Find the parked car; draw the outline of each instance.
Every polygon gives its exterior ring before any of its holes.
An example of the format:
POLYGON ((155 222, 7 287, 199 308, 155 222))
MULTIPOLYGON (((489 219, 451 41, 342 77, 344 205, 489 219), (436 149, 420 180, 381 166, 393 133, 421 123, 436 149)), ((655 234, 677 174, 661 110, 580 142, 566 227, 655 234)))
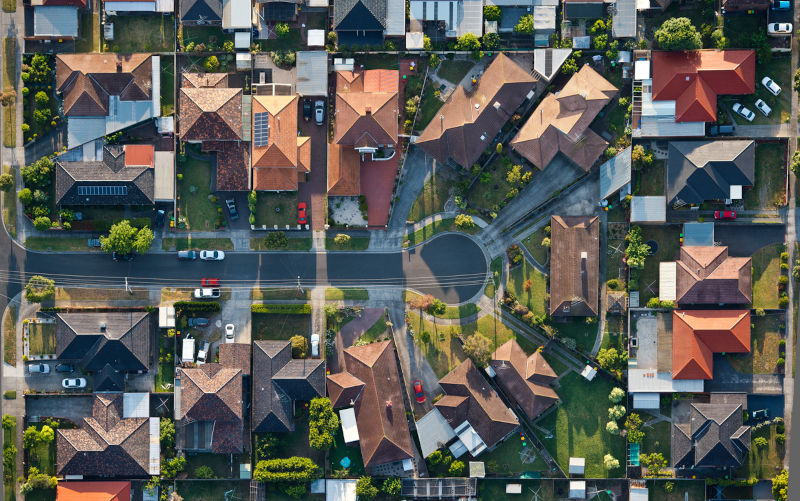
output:
POLYGON ((235 338, 234 333, 234 328, 235 330, 234 324, 226 324, 225 327, 225 342, 228 343, 233 343, 235 338))
POLYGON ((195 339, 190 336, 186 336, 182 342, 182 350, 181 363, 194 363, 195 360, 194 357, 195 339))
POLYGON ((202 250, 199 256, 201 260, 212 261, 221 261, 225 259, 225 254, 223 251, 211 250, 202 250))
POLYGON ((231 199, 226 199, 226 201, 225 201, 229 211, 230 218, 233 222, 234 221, 239 219, 238 209, 237 211, 235 200, 231 199))
POLYGON ((189 317, 187 323, 187 327, 200 327, 198 328, 207 327, 210 323, 210 319, 203 317, 189 317))
POLYGON ((315 103, 315 120, 317 125, 323 125, 325 118, 325 109, 324 111, 325 104, 323 100, 317 100, 315 103))
POLYGON ((773 35, 791 35, 792 31, 792 25, 789 23, 768 23, 767 28, 768 34, 773 35))
POLYGON ((66 389, 85 388, 87 384, 86 378, 66 378, 62 380, 62 387, 66 389))
POLYGON ((205 278, 201 279, 201 286, 204 287, 219 287, 220 285, 220 279, 218 278, 205 278))
POLYGON ((303 104, 303 117, 305 121, 309 121, 311 117, 312 113, 312 104, 310 100, 308 99, 304 99, 303 104))
POLYGON ((774 0, 772 3, 772 9, 775 10, 789 10, 791 7, 791 2, 788 0, 774 0))
POLYGON ((205 364, 210 346, 210 343, 207 341, 201 341, 198 349, 197 360, 197 365, 205 364))
POLYGON ((134 258, 132 253, 123 254, 115 251, 113 252, 112 253, 112 259, 115 261, 130 261, 134 258))
POLYGON ((736 212, 734 211, 726 210, 724 211, 715 211, 714 214, 714 218, 717 220, 735 220, 736 218, 736 212))
POLYGON ((74 372, 75 368, 73 364, 59 363, 61 364, 57 364, 55 368, 56 372, 65 373, 70 373, 74 372))
POLYGON ((308 224, 307 223, 307 204, 304 202, 300 202, 298 205, 298 223, 302 225, 308 224))
POLYGON ((100 238, 91 238, 87 239, 87 246, 90 247, 101 247, 101 243, 99 239, 100 238))
POLYGON ((50 367, 48 364, 40 363, 30 364, 28 368, 30 374, 50 374, 50 367))
POLYGON ((755 117, 755 113, 745 107, 739 102, 733 104, 732 111, 739 115, 751 123, 755 117))
POLYGON ((312 334, 311 337, 311 355, 314 359, 315 358, 319 357, 319 346, 320 338, 319 334, 312 334))
POLYGON ((199 299, 214 299, 220 297, 220 289, 216 288, 198 288, 194 290, 194 298, 199 299))
POLYGON ((771 93, 775 96, 779 95, 781 91, 781 87, 773 80, 770 77, 766 76, 761 80, 762 85, 771 93))
POLYGON ((192 250, 187 250, 189 251, 178 251, 177 256, 178 260, 195 260, 197 257, 197 252, 192 250))
POLYGON ((761 99, 757 99, 755 102, 755 106, 764 116, 768 117, 770 114, 772 110, 766 103, 766 102, 761 99))
POLYGON ((734 134, 735 128, 733 125, 715 125, 709 127, 708 136, 728 136, 734 134))
POLYGON ((412 382, 413 389, 415 394, 416 400, 419 403, 425 403, 425 396, 422 387, 421 380, 417 379, 412 382))

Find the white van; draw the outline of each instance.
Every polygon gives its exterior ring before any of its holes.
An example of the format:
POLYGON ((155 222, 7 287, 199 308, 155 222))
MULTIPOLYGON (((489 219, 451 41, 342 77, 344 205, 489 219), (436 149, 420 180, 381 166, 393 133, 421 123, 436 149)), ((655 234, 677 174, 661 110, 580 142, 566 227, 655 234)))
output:
POLYGON ((194 353, 195 347, 195 342, 194 338, 188 337, 183 339, 182 346, 182 350, 181 363, 195 363, 194 353))

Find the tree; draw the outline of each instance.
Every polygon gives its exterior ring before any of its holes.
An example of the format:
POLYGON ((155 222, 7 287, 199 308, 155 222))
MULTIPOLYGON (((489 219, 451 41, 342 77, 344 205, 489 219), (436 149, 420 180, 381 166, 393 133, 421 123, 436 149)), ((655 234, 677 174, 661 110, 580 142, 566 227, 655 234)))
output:
POLYGON ((214 471, 210 466, 206 465, 201 465, 194 469, 194 477, 201 479, 211 479, 215 478, 214 471))
POLYGON ((606 454, 604 457, 604 465, 607 470, 611 470, 615 469, 619 467, 619 461, 610 454, 606 454))
POLYGON ((616 405, 609 408, 608 411, 609 419, 617 420, 624 416, 626 412, 626 408, 621 405, 616 405))
POLYGON ((620 402, 625 395, 625 391, 622 388, 616 387, 611 390, 611 391, 609 395, 609 399, 612 403, 616 403, 620 402))
POLYGON ((329 398, 315 398, 310 401, 309 408, 309 445, 318 450, 326 450, 333 446, 335 441, 335 434, 339 427, 339 419, 333 408, 329 398))
POLYGON ((632 226, 625 238, 627 245, 625 252, 626 262, 630 268, 642 269, 644 266, 645 260, 650 254, 650 246, 642 242, 641 229, 639 226, 632 226))
POLYGON ((476 332, 467 338, 464 344, 464 352, 473 362, 478 368, 483 368, 488 364, 491 354, 491 344, 490 340, 481 334, 476 332))
POLYGON ((40 216, 35 219, 33 223, 35 228, 40 231, 44 231, 48 230, 51 226, 51 222, 48 216, 40 216))
POLYGON ((50 99, 47 93, 43 91, 40 91, 36 93, 34 98, 37 106, 40 107, 46 107, 48 104, 50 99))
POLYGON ((506 181, 511 184, 520 184, 522 177, 522 165, 514 165, 507 171, 506 176, 506 181))
POLYGON ((627 436, 629 443, 640 443, 644 439, 645 433, 641 431, 642 421, 638 413, 632 413, 628 415, 625 424, 625 428, 627 432, 627 436))
POLYGON ((295 457, 262 460, 257 463, 252 477, 257 481, 262 482, 276 483, 281 482, 310 482, 320 477, 320 467, 309 458, 293 456, 295 457))
POLYGON ((204 66, 206 71, 212 73, 217 71, 220 67, 220 63, 216 55, 211 55, 206 58, 204 62, 204 66))
POLYGON ((129 254, 135 251, 139 253, 143 253, 148 251, 152 243, 153 237, 152 231, 147 227, 140 229, 133 227, 128 220, 123 220, 111 226, 108 236, 101 236, 100 241, 102 249, 107 252, 116 252, 120 254, 129 254))
POLYGON ((10 173, 5 173, 0 176, 0 190, 7 192, 12 189, 14 180, 10 173))
POLYGON ((551 246, 551 239, 548 237, 544 237, 540 245, 543 247, 548 248, 551 246))
POLYGON ((386 479, 385 479, 381 487, 381 492, 395 498, 399 497, 401 490, 401 480, 397 477, 391 477, 386 479))
POLYGON ((410 98, 406 101, 405 110, 407 116, 414 116, 417 111, 420 98, 418 95, 410 98))
POLYGON ((284 231, 277 231, 275 232, 268 232, 264 240, 265 247, 272 249, 283 248, 288 247, 288 238, 284 231))
POLYGON ((428 312, 434 315, 442 315, 446 312, 447 304, 442 301, 436 298, 434 298, 429 308, 428 307, 428 312))
POLYGON ((38 431, 35 426, 31 425, 24 431, 23 436, 23 445, 24 449, 29 450, 36 446, 39 441, 39 435, 38 431))
POLYGON ((515 33, 524 34, 532 34, 534 31, 534 17, 530 14, 526 14, 521 17, 516 25, 515 24, 514 31, 515 33))
POLYGON ((767 446, 768 445, 768 441, 763 437, 755 437, 757 438, 753 439, 753 443, 758 449, 763 448, 767 446))
POLYGON ((591 27, 590 30, 590 35, 595 36, 605 33, 608 29, 607 25, 603 19, 597 19, 591 27))
POLYGON ((18 197, 23 206, 29 206, 33 200, 33 197, 31 189, 26 187, 18 192, 18 197))
POLYGON ((601 34, 596 36, 592 40, 592 45, 594 49, 599 50, 605 50, 607 46, 608 42, 608 34, 601 34))
POLYGON ((176 477, 178 473, 182 472, 185 468, 186 464, 186 459, 184 456, 180 456, 169 459, 165 459, 162 463, 161 468, 161 475, 166 479, 172 479, 176 477))
POLYGON ((52 442, 55 437, 54 431, 49 425, 44 425, 39 432, 38 442, 44 444, 48 444, 52 442))
POLYGON ((284 38, 288 35, 290 31, 290 27, 287 23, 281 22, 282 23, 277 23, 275 26, 275 31, 278 37, 280 38, 284 38))
POLYGON ((342 247, 349 245, 351 238, 349 235, 340 233, 341 234, 337 234, 334 238, 334 242, 337 246, 342 247))
POLYGON ((45 300, 53 297, 55 292, 54 281, 41 275, 33 275, 25 287, 24 297, 27 301, 33 303, 40 303, 45 300))
POLYGON ((784 469, 777 475, 772 479, 772 492, 774 497, 776 501, 786 501, 788 494, 788 482, 789 478, 788 471, 784 469))
POLYGON ((448 472, 451 477, 457 477, 462 476, 465 466, 463 462, 459 460, 451 462, 448 472))
POLYGON ((608 45, 608 49, 606 52, 606 58, 610 61, 616 61, 619 56, 619 40, 612 40, 608 45))
POLYGON ((174 448, 175 444, 175 430, 174 421, 168 418, 160 418, 160 444, 163 450, 171 452, 174 448))
POLYGON ((371 477, 367 476, 363 476, 358 479, 356 486, 356 494, 359 500, 369 501, 375 498, 378 494, 378 490, 372 483, 371 477))
POLYGON ((296 359, 301 359, 306 357, 308 349, 308 343, 306 337, 302 335, 295 335, 290 338, 292 349, 292 357, 296 359))
POLYGON ((472 51, 479 50, 481 46, 480 42, 476 34, 471 33, 466 33, 456 39, 455 50, 462 51, 472 51))
POLYGON ((2 428, 5 430, 9 430, 15 426, 16 424, 16 417, 8 414, 4 414, 2 418, 2 428))
POLYGON ((281 441, 273 434, 267 433, 261 435, 256 439, 255 448, 255 458, 256 462, 265 459, 270 459, 274 457, 276 453, 275 449, 281 441))
POLYGON ((599 351, 597 357, 598 362, 601 368, 611 371, 623 370, 627 363, 627 352, 618 352, 616 348, 610 347, 612 348, 604 348, 599 351))
POLYGON ((495 5, 486 5, 483 7, 484 15, 484 19, 487 21, 501 21, 502 12, 500 7, 495 5))
POLYGON ((643 465, 648 468, 650 475, 658 477, 662 469, 668 467, 668 461, 664 457, 662 453, 658 452, 659 453, 644 454, 640 456, 640 460, 643 465))
POLYGON ((611 434, 614 435, 618 435, 619 433, 619 427, 617 423, 618 422, 611 420, 613 421, 608 421, 606 425, 606 431, 611 434))
POLYGON ((683 17, 677 18, 668 18, 655 32, 655 39, 660 49, 669 50, 685 50, 702 49, 702 43, 701 36, 688 18, 683 17))
POLYGON ((494 50, 499 48, 501 40, 499 34, 495 33, 486 33, 482 38, 482 44, 484 49, 489 50, 494 50))
MULTIPOLYGON (((427 51, 432 50, 432 43, 430 37, 426 35, 423 35, 423 49, 427 51)), ((332 32, 330 33, 334 33, 336 32, 332 32)))
POLYGON ((643 168, 651 166, 654 161, 654 152, 649 148, 645 149, 643 145, 637 144, 632 148, 631 155, 632 164, 635 170, 640 170, 643 168))
POLYGON ((5 482, 9 483, 13 482, 15 471, 16 473, 16 461, 17 449, 15 445, 11 443, 5 445, 3 451, 3 460, 4 476, 5 482))
POLYGON ((529 292, 531 290, 533 283, 532 279, 528 278, 530 279, 525 280, 523 284, 523 288, 525 292, 529 292))
POLYGON ((430 464, 430 465, 435 466, 442 462, 442 455, 441 450, 437 449, 430 454, 427 459, 430 464))
POLYGON ((472 229, 475 225, 474 220, 471 215, 462 214, 458 214, 455 219, 455 223, 456 227, 463 230, 466 229, 472 229))
POLYGON ((24 484, 20 487, 22 494, 30 494, 32 491, 42 489, 56 489, 58 481, 55 476, 50 476, 44 473, 40 473, 38 467, 32 466, 29 470, 28 477, 24 484))

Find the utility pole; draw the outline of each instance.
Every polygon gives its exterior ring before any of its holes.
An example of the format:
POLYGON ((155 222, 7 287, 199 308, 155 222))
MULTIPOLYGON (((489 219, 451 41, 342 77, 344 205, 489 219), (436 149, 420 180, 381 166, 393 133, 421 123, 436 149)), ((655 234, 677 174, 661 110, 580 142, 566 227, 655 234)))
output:
POLYGON ((304 291, 301 286, 301 282, 299 274, 297 277, 297 288, 298 294, 303 294, 304 292, 304 291))
POLYGON ((129 286, 128 281, 128 277, 125 277, 125 290, 131 295, 133 295, 132 289, 129 286))

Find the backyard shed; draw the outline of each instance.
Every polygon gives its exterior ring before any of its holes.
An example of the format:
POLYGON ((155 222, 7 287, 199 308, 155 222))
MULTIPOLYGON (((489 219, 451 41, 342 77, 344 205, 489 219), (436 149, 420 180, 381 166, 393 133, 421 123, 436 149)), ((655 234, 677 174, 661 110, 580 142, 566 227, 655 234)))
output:
POLYGON ((659 409, 660 401, 660 393, 633 393, 633 409, 659 409))
POLYGON ((587 364, 581 372, 581 376, 583 376, 586 380, 591 381, 592 381, 597 373, 597 369, 594 368, 587 364))
POLYGON ((469 461, 469 476, 472 478, 485 478, 485 466, 484 462, 480 461, 469 461))
POLYGON ((569 486, 569 499, 584 499, 586 496, 586 481, 570 481, 569 486))
POLYGON ((406 50, 419 50, 423 49, 424 41, 424 35, 422 31, 418 32, 406 32, 406 50))
POLYGON ((675 301, 677 298, 677 278, 677 263, 673 261, 671 262, 663 262, 659 263, 659 299, 662 301, 675 301))
POLYGON ((351 444, 359 441, 359 436, 355 414, 353 407, 339 410, 339 413, 345 444, 351 444))
POLYGON ((569 466, 568 471, 570 475, 584 475, 585 471, 585 458, 579 457, 569 457, 569 466))
POLYGON ((310 47, 324 47, 325 43, 325 29, 312 29, 308 31, 308 40, 307 45, 310 47))
POLYGON ((175 311, 174 307, 168 306, 166 307, 159 307, 159 328, 175 328, 175 311))
POLYGON ((688 222, 683 225, 684 242, 683 245, 688 246, 714 246, 714 222, 688 222))

